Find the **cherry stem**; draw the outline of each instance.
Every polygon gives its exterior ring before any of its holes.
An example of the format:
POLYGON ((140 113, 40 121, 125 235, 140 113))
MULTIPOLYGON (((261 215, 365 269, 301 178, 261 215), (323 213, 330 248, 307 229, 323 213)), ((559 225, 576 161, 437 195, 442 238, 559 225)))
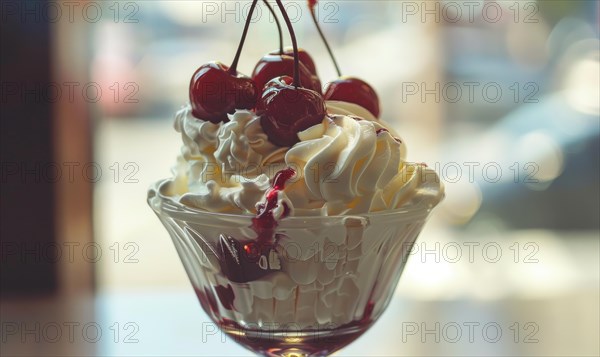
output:
POLYGON ((299 61, 297 41, 296 38, 291 21, 281 1, 282 0, 275 0, 279 8, 285 21, 292 41, 294 56, 294 74, 293 87, 301 87, 301 84, 299 72, 299 61))
POLYGON ((282 30, 281 25, 279 19, 271 5, 269 4, 268 0, 263 0, 264 3, 273 17, 276 23, 278 29, 279 39, 279 54, 283 54, 284 51, 283 46, 283 41, 282 30))
POLYGON ((252 4, 247 17, 244 29, 242 35, 236 54, 228 72, 233 75, 237 74, 237 67, 242 50, 244 44, 246 39, 247 34, 252 17, 255 8, 257 4, 258 0, 253 0, 252 4))
POLYGON ((313 5, 311 6, 310 7, 310 12, 314 23, 323 42, 331 58, 337 72, 339 78, 342 76, 341 71, 333 53, 328 42, 325 37, 319 24, 315 14, 314 5, 313 5))

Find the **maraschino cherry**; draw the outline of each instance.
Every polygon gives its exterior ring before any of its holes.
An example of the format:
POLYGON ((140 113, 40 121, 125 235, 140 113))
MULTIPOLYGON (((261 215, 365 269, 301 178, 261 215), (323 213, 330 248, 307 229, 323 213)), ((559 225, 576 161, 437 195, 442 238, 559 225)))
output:
POLYGON ((259 91, 252 79, 237 72, 237 67, 239 59, 246 37, 251 19, 258 0, 253 0, 245 25, 241 39, 232 65, 228 67, 221 62, 212 62, 202 65, 194 74, 191 79, 189 92, 192 109, 192 113, 196 118, 210 121, 214 123, 227 122, 228 118, 227 114, 232 114, 237 109, 251 109, 255 107, 259 91))
POLYGON ((267 83, 262 95, 257 104, 257 114, 261 115, 261 124, 270 141, 280 146, 291 146, 299 141, 297 133, 321 122, 326 114, 325 104, 321 95, 317 92, 308 88, 302 88, 301 71, 304 66, 299 63, 298 47, 294 31, 290 20, 280 0, 276 0, 288 28, 292 41, 294 54, 293 61, 293 79, 288 76, 282 76, 274 78, 267 83))
MULTIPOLYGON (((261 91, 269 80, 280 76, 293 76, 295 64, 294 63, 294 57, 292 56, 276 54, 267 54, 258 62, 253 72, 252 78, 257 86, 261 91)), ((299 72, 301 83, 307 88, 322 94, 321 82, 318 77, 311 73, 309 69, 303 64, 299 62, 299 72)))
MULTIPOLYGON (((283 44, 281 28, 276 14, 266 0, 265 3, 272 14, 277 24, 279 32, 280 45, 278 50, 273 51, 263 57, 257 64, 253 72, 252 77, 259 90, 263 90, 265 85, 272 79, 283 75, 293 76, 294 68, 294 55, 293 48, 283 48, 283 44)), ((316 72, 316 67, 311 57, 306 51, 299 49, 298 51, 300 63, 300 78, 303 85, 307 88, 322 93, 321 83, 316 72)))
MULTIPOLYGON (((317 76, 317 72, 315 63, 311 56, 309 55, 307 51, 301 48, 298 49, 299 60, 313 75, 317 76)), ((285 55, 292 57, 294 56, 293 47, 287 47, 281 52, 285 55)), ((276 54, 272 52, 271 52, 270 54, 276 54)))
MULTIPOLYGON (((292 57, 294 56, 293 47, 283 47, 283 43, 282 28, 280 23, 279 18, 267 0, 263 0, 264 3, 273 17, 275 21, 278 30, 279 40, 279 50, 273 51, 268 54, 273 55, 286 55, 292 57)), ((303 49, 299 47, 298 52, 300 61, 313 75, 317 75, 316 67, 314 61, 310 55, 303 49)), ((290 77, 292 74, 290 71, 290 77)))
POLYGON ((361 106, 367 110, 377 118, 378 118, 380 114, 379 99, 374 89, 366 82, 358 78, 346 76, 340 76, 339 78, 329 83, 326 87, 324 95, 325 99, 328 100, 343 101, 353 103, 361 106))
POLYGON ((334 64, 339 78, 329 83, 326 87, 324 93, 325 100, 331 100, 344 101, 356 104, 362 106, 378 118, 380 114, 379 99, 374 89, 364 81, 354 77, 342 76, 340 69, 331 49, 321 29, 315 14, 315 6, 318 0, 308 0, 309 7, 312 18, 319 33, 334 64))

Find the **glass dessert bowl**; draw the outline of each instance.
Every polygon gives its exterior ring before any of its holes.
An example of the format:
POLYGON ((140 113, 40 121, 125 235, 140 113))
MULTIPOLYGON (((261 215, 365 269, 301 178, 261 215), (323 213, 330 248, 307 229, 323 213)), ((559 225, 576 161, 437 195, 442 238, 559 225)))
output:
MULTIPOLYGON (((189 102, 175 116, 175 130, 181 134, 183 146, 171 179, 158 182, 149 190, 148 203, 168 230, 202 306, 211 319, 234 340, 255 352, 271 356, 318 356, 330 354, 355 340, 376 321, 389 303, 410 251, 431 211, 443 197, 443 188, 436 173, 425 165, 406 162, 406 145, 393 129, 380 120, 379 99, 374 89, 366 82, 354 77, 343 76, 328 45, 327 46, 339 76, 323 89, 314 62, 308 53, 298 48, 292 24, 281 1, 276 1, 287 26, 292 43, 292 50, 283 49, 280 25, 280 49, 259 59, 251 78, 236 71, 238 61, 257 1, 253 0, 235 58, 229 67, 220 62, 205 63, 198 68, 190 80, 189 102)), ((308 4, 320 34, 314 10, 317 0, 309 0, 308 4)))
POLYGON ((253 226, 253 216, 207 212, 182 205, 167 194, 170 179, 155 184, 149 191, 148 202, 168 231, 204 310, 213 321, 235 341, 258 353, 270 356, 320 356, 330 354, 355 340, 377 320, 389 303, 413 245, 432 209, 444 196, 438 182, 424 183, 400 209, 372 213, 340 216, 288 217, 281 220, 273 230, 274 242, 262 243, 253 226))

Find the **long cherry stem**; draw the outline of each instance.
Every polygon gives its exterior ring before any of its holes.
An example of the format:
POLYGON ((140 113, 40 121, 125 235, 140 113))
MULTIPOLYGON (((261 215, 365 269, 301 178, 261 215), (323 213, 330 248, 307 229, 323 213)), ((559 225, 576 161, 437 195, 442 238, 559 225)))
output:
POLYGON ((296 87, 301 87, 301 84, 299 72, 299 62, 298 49, 296 37, 293 28, 292 24, 286 11, 281 1, 282 0, 275 0, 283 16, 285 21, 292 41, 294 56, 294 78, 293 85, 296 87))
POLYGON ((247 16, 246 22, 238 48, 236 54, 232 63, 229 70, 229 74, 235 75, 237 72, 237 67, 242 50, 244 44, 246 39, 247 34, 252 17, 255 8, 257 4, 258 0, 253 0, 251 7, 247 16))
POLYGON ((278 29, 279 39, 279 54, 283 54, 284 51, 283 46, 283 41, 282 30, 281 25, 279 19, 271 5, 269 4, 268 0, 263 0, 264 3, 273 17, 276 23, 278 29))
POLYGON ((316 17, 314 7, 316 5, 316 1, 309 1, 309 7, 312 18, 314 23, 323 42, 331 58, 337 72, 339 78, 340 77, 342 76, 341 71, 336 60, 334 55, 326 38, 324 35, 316 17))

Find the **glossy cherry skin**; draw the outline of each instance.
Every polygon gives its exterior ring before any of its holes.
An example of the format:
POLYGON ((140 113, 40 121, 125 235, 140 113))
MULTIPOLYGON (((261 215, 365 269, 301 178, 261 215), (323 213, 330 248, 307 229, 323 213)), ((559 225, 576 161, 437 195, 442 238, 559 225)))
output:
POLYGON ((350 102, 361 106, 378 118, 380 113, 379 99, 374 89, 368 84, 362 80, 357 78, 344 76, 337 79, 328 84, 326 87, 324 96, 325 100, 332 100, 350 102))
POLYGON ((320 94, 312 90, 293 86, 291 77, 287 76, 283 76, 272 79, 266 86, 261 98, 258 101, 257 108, 257 112, 261 117, 261 125, 271 142, 277 145, 286 147, 291 146, 299 141, 297 133, 322 122, 326 114, 325 102, 320 94))
MULTIPOLYGON (((252 77, 258 89, 262 91, 264 87, 271 79, 282 76, 288 76, 292 77, 294 72, 294 58, 291 56, 275 54, 276 55, 268 54, 263 57, 257 64, 253 72, 252 77)), ((312 73, 310 71, 306 66, 299 62, 300 79, 302 87, 315 91, 320 94, 322 93, 321 83, 318 77, 312 73)))
MULTIPOLYGON (((316 66, 311 56, 303 49, 298 48, 298 52, 299 60, 313 75, 317 76, 316 66)), ((283 54, 292 57, 294 56, 293 47, 285 47, 283 54)), ((280 51, 274 51, 269 54, 278 55, 280 51)))
POLYGON ((201 66, 194 74, 191 78, 189 92, 192 109, 192 113, 196 118, 209 121, 215 123, 228 121, 227 114, 232 114, 237 109, 251 109, 255 107, 257 98, 259 94, 256 86, 252 80, 246 76, 238 73, 230 73, 229 67, 219 62, 211 62, 201 66))

